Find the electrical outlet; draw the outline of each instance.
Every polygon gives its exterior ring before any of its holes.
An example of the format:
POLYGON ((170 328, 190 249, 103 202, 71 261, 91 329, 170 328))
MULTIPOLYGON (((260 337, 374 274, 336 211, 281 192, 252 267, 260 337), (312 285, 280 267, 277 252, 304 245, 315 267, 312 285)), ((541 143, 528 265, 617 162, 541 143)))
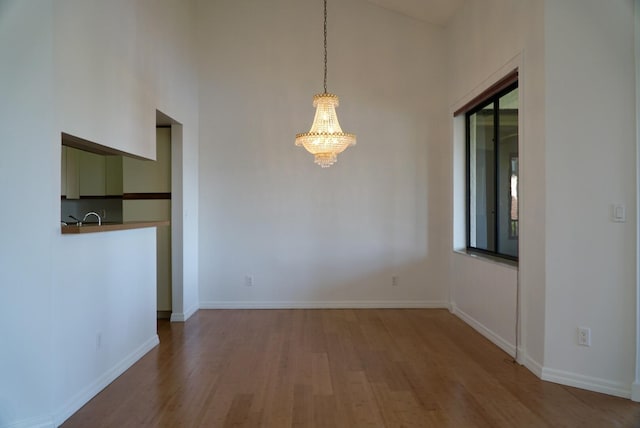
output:
POLYGON ((618 222, 622 223, 626 222, 626 206, 623 204, 614 204, 612 208, 612 221, 614 222, 618 222))
POLYGON ((578 344, 581 346, 591 346, 591 332, 590 328, 586 327, 578 327, 578 344))
POLYGON ((399 279, 397 275, 393 275, 391 278, 391 284, 393 287, 397 287, 399 284, 399 279))
POLYGON ((253 277, 250 275, 245 275, 245 286, 253 286, 253 277))

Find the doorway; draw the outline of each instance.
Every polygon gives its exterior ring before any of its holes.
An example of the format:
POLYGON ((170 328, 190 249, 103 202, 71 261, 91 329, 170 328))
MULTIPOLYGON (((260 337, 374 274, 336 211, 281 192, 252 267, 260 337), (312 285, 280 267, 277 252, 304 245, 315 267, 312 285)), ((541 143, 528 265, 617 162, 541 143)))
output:
MULTIPOLYGON (((152 161, 124 158, 122 166, 123 174, 123 201, 122 216, 124 222, 139 221, 171 221, 171 126, 157 126, 156 131, 156 160, 152 161)), ((156 279, 157 291, 156 295, 157 319, 170 319, 173 309, 172 300, 171 223, 167 226, 156 227, 156 279)))
POLYGON ((170 238, 170 277, 171 309, 170 318, 171 322, 184 322, 193 313, 192 309, 185 313, 184 302, 184 259, 183 248, 184 237, 183 218, 185 214, 183 204, 183 125, 171 117, 156 109, 156 129, 161 128, 168 130, 170 151, 170 227, 169 232, 170 238))

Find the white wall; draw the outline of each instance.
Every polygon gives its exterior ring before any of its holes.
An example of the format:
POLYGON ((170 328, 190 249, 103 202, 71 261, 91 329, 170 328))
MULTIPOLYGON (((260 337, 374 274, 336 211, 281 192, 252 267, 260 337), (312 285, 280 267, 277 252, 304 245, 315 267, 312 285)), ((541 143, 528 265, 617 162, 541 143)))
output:
MULTIPOLYGON (((190 0, 140 0, 144 13, 139 13, 139 27, 137 34, 143 41, 143 47, 139 52, 145 59, 142 68, 144 76, 141 80, 146 92, 153 94, 153 102, 156 108, 173 119, 171 140, 172 152, 172 236, 173 261, 172 284, 174 296, 172 310, 172 320, 187 320, 198 308, 198 219, 199 177, 198 173, 199 133, 199 91, 196 55, 195 4, 190 0)), ((153 136, 155 142, 155 130, 153 136)))
POLYGON ((53 353, 51 288, 53 240, 59 229, 60 146, 53 143, 54 133, 52 74, 52 2, 44 0, 38 2, 0 1, 0 91, 2 98, 0 105, 0 181, 2 189, 2 207, 21 207, 17 210, 0 209, 0 380, 0 427, 8 426, 17 421, 27 421, 27 427, 49 422, 48 414, 51 408, 54 366, 51 357, 53 353))
POLYGON ((54 423, 61 423, 158 343, 156 332, 156 228, 141 229, 94 234, 66 235, 59 240, 54 257, 54 292, 52 296, 54 353, 49 356, 54 361, 54 423))
POLYGON ((179 305, 173 308, 184 320, 197 309, 197 233, 198 173, 197 168, 198 138, 197 71, 194 66, 193 11, 191 2, 172 0, 154 1, 150 0, 101 2, 97 1, 67 0, 56 4, 56 83, 60 126, 65 132, 144 157, 155 159, 155 138, 156 108, 183 126, 179 146, 182 152, 180 158, 182 175, 179 188, 174 191, 181 206, 172 222, 182 232, 179 252, 180 274, 175 284, 181 292, 179 305))
MULTIPOLYGON (((545 250, 544 193, 545 189, 544 130, 544 44, 543 1, 486 0, 467 2, 448 27, 449 108, 452 113, 515 68, 519 69, 520 117, 519 165, 520 169, 520 238, 519 261, 522 307, 522 326, 519 357, 522 362, 539 375, 543 360, 544 341, 545 263, 545 250)), ((448 235, 451 272, 451 298, 455 312, 508 352, 515 352, 516 294, 518 271, 512 267, 451 252, 452 235, 448 235)), ((454 147, 449 147, 443 160, 453 167, 452 175, 448 178, 449 190, 454 198, 449 205, 449 217, 455 219, 448 230, 455 230, 456 248, 464 248, 465 173, 464 140, 457 133, 454 147)), ((455 123, 450 115, 451 130, 455 123)))
POLYGON ((322 2, 279 1, 198 2, 201 84, 200 111, 202 116, 200 158, 200 307, 335 306, 441 306, 447 303, 447 288, 442 251, 445 241, 439 233, 447 214, 441 207, 447 196, 441 186, 447 166, 441 163, 440 153, 446 143, 444 101, 444 56, 441 30, 359 0, 330 2, 328 15, 328 90, 340 96, 341 104, 337 111, 344 131, 356 133, 359 143, 339 156, 337 163, 328 169, 319 168, 308 153, 294 146, 295 133, 308 131, 313 118, 312 95, 322 91, 322 2), (244 286, 245 275, 253 275, 253 287, 244 286), (391 287, 391 276, 399 276, 399 286, 391 287))
MULTIPOLYGON (((468 3, 449 27, 451 110, 457 108, 515 63, 520 67, 521 110, 521 195, 520 278, 523 308, 522 361, 543 379, 628 397, 634 377, 634 354, 635 223, 612 223, 611 206, 615 203, 625 203, 629 220, 635 217, 635 121, 633 27, 633 9, 631 0, 544 2, 522 2, 507 0, 488 0, 468 3), (577 326, 591 327, 593 345, 587 348, 577 346, 577 326)), ((513 346, 513 304, 516 275, 507 268, 489 264, 461 255, 453 254, 452 299, 462 316, 506 350, 513 346)))
POLYGON ((175 220, 183 231, 183 251, 181 311, 185 317, 197 307, 197 228, 198 126, 197 75, 193 60, 191 3, 183 1, 87 1, 69 0, 32 2, 0 1, 0 82, 3 96, 0 132, 3 151, 0 161, 3 200, 10 206, 21 206, 20 212, 2 211, 0 253, 0 319, 4 328, 0 338, 0 426, 52 426, 62 421, 155 344, 155 233, 154 229, 74 236, 60 235, 60 132, 65 132, 144 157, 155 157, 155 115, 158 108, 181 123, 181 211, 175 220), (96 352, 96 334, 101 333, 101 348, 96 352))
MULTIPOLYGON (((183 248, 186 254, 198 251, 194 230, 198 221, 187 216, 197 211, 197 185, 193 185, 198 173, 194 157, 197 152, 197 81, 191 45, 192 11, 189 3, 167 0, 160 3, 153 1, 123 1, 111 2, 68 0, 55 5, 55 32, 56 98, 58 102, 58 127, 62 131, 144 157, 155 158, 156 125, 156 108, 183 124, 182 156, 183 184, 190 187, 182 192, 183 216, 177 216, 174 222, 183 222, 183 248)), ((91 396, 111 374, 116 374, 123 361, 132 363, 139 356, 141 348, 153 342, 155 335, 156 302, 155 230, 148 232, 154 237, 146 257, 137 267, 143 281, 137 281, 135 275, 127 275, 130 290, 141 288, 146 292, 114 294, 123 300, 113 305, 121 311, 109 310, 111 317, 92 319, 90 326, 69 324, 61 325, 64 336, 55 340, 62 343, 60 361, 69 359, 68 349, 85 350, 73 354, 69 367, 83 367, 83 363, 95 357, 95 347, 81 348, 87 330, 102 331, 104 340, 111 336, 124 335, 118 343, 106 341, 103 353, 109 357, 104 363, 71 372, 71 379, 65 378, 75 388, 62 388, 56 402, 57 420, 62 420, 91 396), (122 321, 134 322, 138 317, 147 320, 144 332, 118 328, 122 321)), ((184 300, 180 303, 196 306, 187 296, 194 295, 197 262, 184 264, 181 283, 184 300)), ((114 233, 101 236, 82 236, 105 249, 127 244, 124 233, 114 233)), ((112 267, 120 265, 112 254, 108 258, 96 257, 92 270, 97 271, 106 264, 112 267)), ((60 286, 67 288, 81 277, 68 278, 61 271, 60 286)), ((113 291, 122 279, 107 275, 113 291)), ((180 305, 173 309, 184 314, 184 306, 180 305)), ((59 253, 68 254, 73 252, 66 248, 59 253)), ((129 244, 134 249, 141 245, 129 244)))
POLYGON ((635 370, 635 222, 636 193, 635 180, 635 82, 633 1, 629 0, 601 1, 567 0, 547 3, 545 13, 546 114, 547 132, 547 249, 547 322, 544 378, 628 397, 635 370), (592 328, 592 347, 578 347, 576 329, 579 325, 592 328), (624 223, 612 223, 610 206, 615 203, 626 204, 628 221, 624 223))

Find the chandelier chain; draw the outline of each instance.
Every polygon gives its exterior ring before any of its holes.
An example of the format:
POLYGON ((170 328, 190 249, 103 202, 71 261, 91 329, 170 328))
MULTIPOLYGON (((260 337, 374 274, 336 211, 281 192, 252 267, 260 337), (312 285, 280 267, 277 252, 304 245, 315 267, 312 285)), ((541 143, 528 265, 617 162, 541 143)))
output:
POLYGON ((327 93, 327 0, 324 0, 324 93, 327 93))
POLYGON ((356 144, 356 135, 342 131, 335 110, 339 103, 337 95, 327 93, 327 0, 324 0, 324 92, 313 96, 313 106, 317 109, 309 132, 296 134, 295 145, 303 147, 314 156, 314 162, 323 168, 329 167, 337 161, 337 155, 343 152, 347 148, 356 144))

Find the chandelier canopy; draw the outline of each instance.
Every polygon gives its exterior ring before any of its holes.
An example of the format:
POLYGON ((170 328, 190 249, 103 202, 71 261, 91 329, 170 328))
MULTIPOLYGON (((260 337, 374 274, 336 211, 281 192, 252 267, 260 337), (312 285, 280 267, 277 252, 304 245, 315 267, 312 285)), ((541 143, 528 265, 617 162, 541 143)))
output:
POLYGON ((302 146, 315 157, 315 163, 324 168, 329 167, 337 161, 337 155, 342 152, 348 147, 356 144, 356 135, 343 132, 340 126, 335 109, 339 104, 338 96, 327 92, 327 0, 324 0, 324 92, 320 94, 316 94, 313 99, 313 106, 317 108, 311 128, 309 132, 297 134, 295 141, 295 146, 302 146))

